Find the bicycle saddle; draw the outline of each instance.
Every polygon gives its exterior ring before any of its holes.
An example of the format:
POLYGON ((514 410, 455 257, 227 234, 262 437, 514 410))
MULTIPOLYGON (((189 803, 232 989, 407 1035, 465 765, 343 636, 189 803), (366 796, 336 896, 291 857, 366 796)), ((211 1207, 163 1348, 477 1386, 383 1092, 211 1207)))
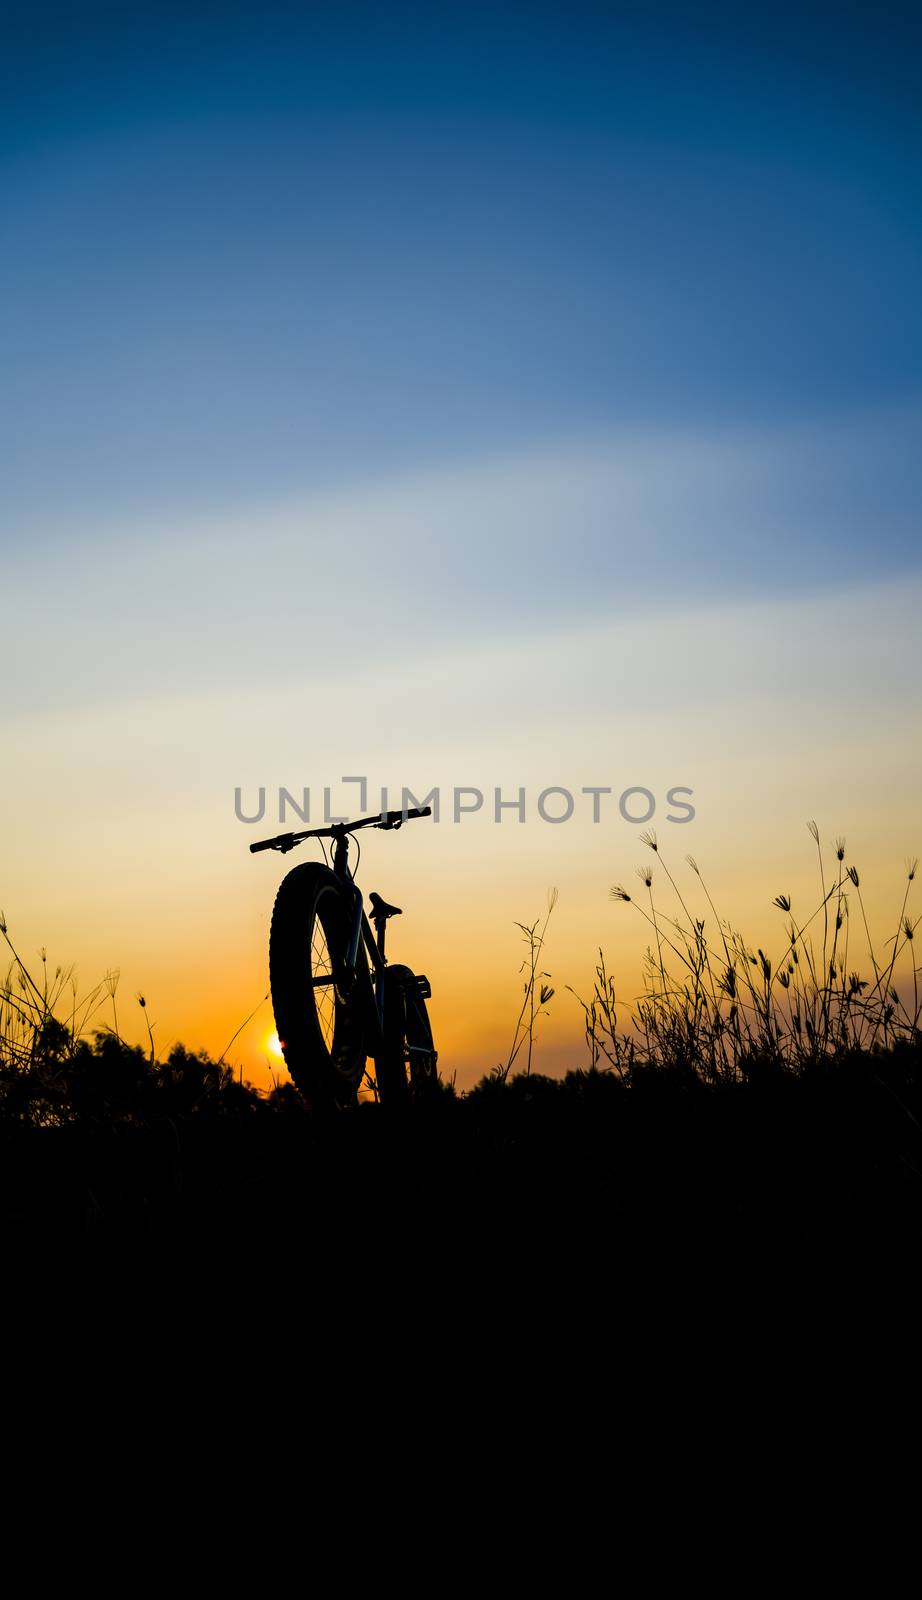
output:
POLYGON ((401 909, 384 901, 376 892, 371 892, 369 896, 372 907, 372 920, 385 920, 394 915, 403 914, 401 909))

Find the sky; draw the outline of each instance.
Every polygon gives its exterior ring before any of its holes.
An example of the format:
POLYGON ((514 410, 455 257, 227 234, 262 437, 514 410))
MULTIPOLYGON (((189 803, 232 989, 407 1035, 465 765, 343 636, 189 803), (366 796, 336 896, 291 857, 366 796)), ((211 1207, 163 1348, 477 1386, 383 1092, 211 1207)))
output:
MULTIPOLYGON (((484 812, 368 842, 359 881, 407 908, 393 953, 430 973, 440 1053, 464 1085, 505 1056, 520 992, 518 930, 560 888, 546 954, 558 991, 542 1030, 543 1065, 559 1071, 578 1057, 579 1011, 566 985, 585 990, 600 944, 615 964, 626 1003, 637 992, 644 939, 606 895, 644 856, 639 831, 616 808, 623 788, 648 787, 675 863, 692 850, 755 938, 768 938, 772 898, 814 872, 806 819, 854 842, 883 926, 900 899, 903 858, 918 847, 920 515, 922 500, 922 130, 919 14, 909 7, 658 7, 648 17, 615 5, 346 5, 0 6, 0 527, 6 679, 0 807, 0 902, 21 946, 77 963, 85 985, 118 966, 125 997, 145 990, 161 1038, 218 1051, 267 989, 266 940, 273 893, 290 861, 247 853, 254 830, 234 817, 234 791, 321 790, 363 773, 372 789, 480 787, 484 812), (543 823, 534 802, 547 786, 613 788, 604 817, 543 823), (494 787, 529 796, 525 825, 490 820, 494 787), (693 789, 694 820, 665 822, 671 785, 693 789)), ((264 1083, 272 1013, 265 1003, 235 1045, 247 1073, 264 1083)))

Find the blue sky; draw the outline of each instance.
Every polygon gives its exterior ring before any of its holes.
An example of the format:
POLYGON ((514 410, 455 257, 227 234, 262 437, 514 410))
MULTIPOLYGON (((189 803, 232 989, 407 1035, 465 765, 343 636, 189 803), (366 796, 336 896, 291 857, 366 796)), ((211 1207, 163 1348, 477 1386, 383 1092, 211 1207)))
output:
MULTIPOLYGON (((7 7, 2 68, 0 282, 4 367, 0 461, 8 526, 17 533, 60 530, 62 520, 207 509, 353 484, 633 428, 763 425, 912 410, 922 379, 919 38, 911 10, 761 12, 668 7, 646 24, 616 7, 343 5, 188 8, 7 7)), ((902 525, 881 535, 895 561, 911 555, 902 525)))

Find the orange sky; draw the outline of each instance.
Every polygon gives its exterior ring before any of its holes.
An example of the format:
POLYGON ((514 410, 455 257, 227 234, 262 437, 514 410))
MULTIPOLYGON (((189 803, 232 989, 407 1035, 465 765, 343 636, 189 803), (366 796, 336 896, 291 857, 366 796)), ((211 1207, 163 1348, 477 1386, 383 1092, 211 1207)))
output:
MULTIPOLYGON (((892 934, 903 889, 904 860, 918 844, 919 745, 909 734, 915 714, 914 683, 901 669, 912 650, 919 595, 910 586, 805 600, 799 607, 750 606, 710 613, 697 609, 611 628, 545 634, 540 647, 541 693, 529 693, 535 668, 528 652, 501 645, 474 658, 432 655, 423 668, 397 664, 381 706, 343 685, 344 727, 338 732, 297 713, 303 691, 281 692, 262 712, 237 695, 146 696, 31 719, 6 710, 18 750, 15 781, 4 786, 2 906, 24 957, 44 943, 53 963, 77 962, 82 988, 119 967, 119 1018, 126 1035, 144 1036, 135 994, 144 991, 160 1049, 177 1040, 218 1054, 267 989, 267 933, 276 886, 296 858, 248 854, 249 840, 279 830, 241 825, 234 815, 234 785, 334 786, 334 806, 351 792, 337 787, 341 774, 365 771, 371 784, 407 782, 417 796, 438 783, 447 799, 455 783, 527 790, 528 820, 495 825, 487 813, 365 836, 358 881, 405 908, 390 934, 389 953, 430 976, 431 1010, 442 1069, 465 1087, 508 1055, 520 992, 521 937, 514 923, 542 916, 549 886, 560 889, 544 956, 556 992, 539 1032, 534 1067, 557 1072, 582 1061, 580 1010, 566 986, 587 993, 600 944, 625 1002, 638 994, 646 931, 630 909, 610 902, 608 889, 648 857, 634 828, 610 808, 596 826, 587 800, 568 823, 548 826, 533 814, 542 787, 644 784, 662 799, 656 820, 663 853, 693 897, 698 891, 683 857, 694 853, 723 914, 771 951, 784 947, 783 919, 770 902, 783 891, 804 911, 819 895, 815 853, 804 822, 816 816, 831 860, 833 835, 842 832, 859 867, 876 938, 892 934), (686 826, 663 821, 665 789, 679 782, 693 787, 697 816, 686 826), (813 664, 791 692, 786 686, 799 638, 809 638, 813 664), (678 670, 696 651, 695 679, 678 670), (670 666, 658 679, 655 662, 663 651, 670 666)), ((256 1083, 268 1083, 272 1009, 265 1003, 239 1037, 230 1055, 256 1083)))

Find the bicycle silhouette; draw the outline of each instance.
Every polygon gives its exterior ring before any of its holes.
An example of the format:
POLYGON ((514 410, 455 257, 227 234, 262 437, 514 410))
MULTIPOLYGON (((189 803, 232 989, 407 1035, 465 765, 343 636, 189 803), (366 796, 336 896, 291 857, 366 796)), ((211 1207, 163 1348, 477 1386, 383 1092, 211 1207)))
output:
POLYGON ((361 894, 348 863, 349 835, 365 827, 396 830, 407 820, 431 815, 430 806, 285 834, 249 845, 251 853, 271 849, 286 853, 308 838, 333 839, 332 866, 314 861, 296 866, 282 881, 275 900, 270 933, 270 988, 278 1038, 291 1078, 315 1108, 355 1104, 369 1055, 374 1059, 377 1094, 383 1105, 428 1097, 438 1085, 437 1060, 426 1004, 431 992, 428 980, 405 966, 388 964, 385 954, 386 923, 402 910, 370 893, 372 931, 361 894))

